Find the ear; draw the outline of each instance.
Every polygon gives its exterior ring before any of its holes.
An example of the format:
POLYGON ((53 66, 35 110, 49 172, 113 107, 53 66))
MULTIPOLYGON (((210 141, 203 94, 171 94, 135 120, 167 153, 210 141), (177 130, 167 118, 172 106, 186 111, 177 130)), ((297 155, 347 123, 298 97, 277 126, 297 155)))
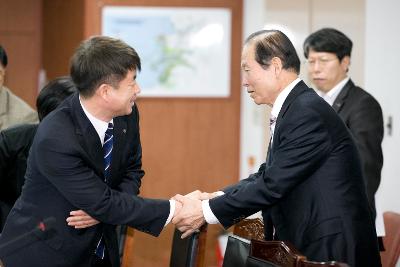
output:
POLYGON ((95 93, 96 94, 107 102, 109 97, 110 91, 112 89, 110 85, 103 83, 97 89, 95 93))
POLYGON ((273 67, 275 72, 275 75, 278 76, 279 76, 282 70, 283 65, 281 59, 278 57, 273 57, 271 60, 271 67, 273 67))
POLYGON ((346 57, 343 57, 340 63, 340 64, 342 68, 345 72, 348 72, 350 64, 350 57, 348 56, 344 56, 346 57))

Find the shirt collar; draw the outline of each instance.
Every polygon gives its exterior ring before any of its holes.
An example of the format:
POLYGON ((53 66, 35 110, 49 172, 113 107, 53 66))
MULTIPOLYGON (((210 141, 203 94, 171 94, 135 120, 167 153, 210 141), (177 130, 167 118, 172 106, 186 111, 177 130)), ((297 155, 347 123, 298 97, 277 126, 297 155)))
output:
POLYGON ((273 105, 271 112, 271 117, 273 117, 277 118, 282 107, 284 102, 289 94, 292 90, 301 80, 300 78, 296 78, 295 80, 290 83, 287 87, 280 92, 273 105))
POLYGON ((103 146, 105 133, 108 127, 108 125, 110 122, 113 123, 113 119, 109 122, 106 122, 99 119, 93 116, 84 106, 81 101, 80 95, 79 97, 80 105, 81 105, 84 112, 87 117, 95 129, 100 139, 102 145, 103 146))
POLYGON ((337 84, 330 90, 326 93, 323 92, 319 90, 317 90, 318 95, 320 96, 328 103, 332 106, 337 97, 340 93, 344 87, 346 83, 350 80, 350 77, 346 76, 344 79, 337 84))

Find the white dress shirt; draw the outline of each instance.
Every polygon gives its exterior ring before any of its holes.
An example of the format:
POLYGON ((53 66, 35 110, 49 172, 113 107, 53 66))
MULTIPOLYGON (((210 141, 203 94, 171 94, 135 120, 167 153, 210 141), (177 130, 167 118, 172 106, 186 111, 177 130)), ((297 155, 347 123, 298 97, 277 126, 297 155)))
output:
MULTIPOLYGON (((293 81, 286 87, 280 93, 276 99, 273 105, 273 107, 271 111, 271 117, 277 118, 282 107, 284 102, 289 94, 292 90, 301 80, 302 79, 298 78, 293 81)), ((219 221, 214 214, 211 209, 209 204, 209 200, 203 200, 202 203, 203 215, 205 219, 208 224, 217 224, 220 222, 219 221)), ((275 131, 276 120, 271 126, 271 136, 273 139, 274 129, 275 131)), ((216 192, 220 195, 224 195, 224 192, 220 191, 216 192)), ((271 141, 272 143, 272 138, 271 141)))
POLYGON ((85 114, 95 129, 100 139, 101 144, 102 144, 103 146, 104 142, 105 133, 108 127, 108 125, 110 122, 113 123, 113 119, 109 122, 106 122, 99 119, 95 117, 88 111, 86 109, 80 99, 80 103, 85 114))
POLYGON ((336 85, 330 90, 326 93, 317 89, 316 91, 319 96, 323 98, 326 102, 332 106, 337 97, 340 93, 344 87, 346 83, 350 80, 350 77, 346 77, 336 85))

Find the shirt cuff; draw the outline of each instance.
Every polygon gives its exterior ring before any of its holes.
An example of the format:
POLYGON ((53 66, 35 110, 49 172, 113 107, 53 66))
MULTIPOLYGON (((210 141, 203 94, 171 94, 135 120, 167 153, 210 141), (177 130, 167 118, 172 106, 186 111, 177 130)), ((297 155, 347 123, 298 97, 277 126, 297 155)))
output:
POLYGON ((209 205, 209 200, 203 200, 202 203, 203 214, 205 219, 208 224, 219 224, 219 221, 213 213, 209 205))
POLYGON ((221 196, 225 194, 223 191, 218 191, 216 192, 217 196, 221 196))
POLYGON ((175 207, 176 205, 175 200, 170 199, 169 201, 170 203, 170 212, 165 224, 164 227, 168 225, 171 221, 173 217, 175 211, 175 207))

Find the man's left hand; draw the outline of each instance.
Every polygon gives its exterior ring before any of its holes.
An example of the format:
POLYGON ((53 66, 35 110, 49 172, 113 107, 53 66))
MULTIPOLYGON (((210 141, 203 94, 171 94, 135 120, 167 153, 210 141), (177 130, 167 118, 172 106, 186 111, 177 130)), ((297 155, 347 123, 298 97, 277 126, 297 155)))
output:
POLYGON ((77 229, 87 228, 95 225, 99 223, 100 222, 93 218, 84 211, 82 210, 74 210, 76 211, 71 211, 70 214, 71 216, 66 219, 67 222, 69 226, 74 227, 77 229))

